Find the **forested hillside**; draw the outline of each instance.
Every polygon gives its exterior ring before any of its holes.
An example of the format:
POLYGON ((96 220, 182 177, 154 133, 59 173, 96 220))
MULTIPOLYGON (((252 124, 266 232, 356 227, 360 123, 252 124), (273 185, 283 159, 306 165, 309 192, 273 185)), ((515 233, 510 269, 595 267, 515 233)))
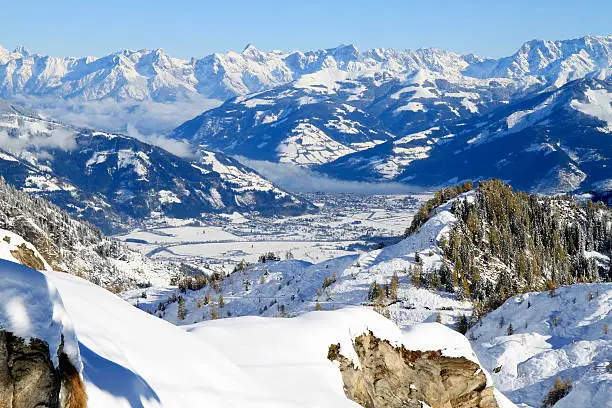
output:
POLYGON ((475 300, 475 310, 487 311, 498 306, 514 294, 537 290, 554 290, 557 286, 580 282, 610 281, 612 277, 612 265, 610 258, 612 247, 612 211, 602 203, 580 202, 568 196, 549 197, 513 191, 511 187, 498 180, 481 181, 474 191, 460 196, 471 187, 471 183, 439 191, 417 214, 406 233, 411 233, 419 229, 434 207, 451 198, 459 196, 452 204, 451 211, 457 218, 446 237, 441 237, 440 246, 445 260, 440 268, 429 275, 435 286, 441 286, 450 291, 457 291, 463 298, 475 300))
MULTIPOLYGON (((154 281, 167 284, 171 275, 178 273, 180 265, 150 260, 140 254, 129 249, 117 241, 109 239, 102 234, 99 229, 86 222, 74 219, 69 214, 43 199, 30 196, 8 184, 0 176, 0 228, 15 233, 34 245, 47 263, 55 270, 64 271, 81 276, 97 284, 112 290, 119 290, 130 287, 150 285, 154 281)), ((38 269, 35 265, 29 265, 38 269)))

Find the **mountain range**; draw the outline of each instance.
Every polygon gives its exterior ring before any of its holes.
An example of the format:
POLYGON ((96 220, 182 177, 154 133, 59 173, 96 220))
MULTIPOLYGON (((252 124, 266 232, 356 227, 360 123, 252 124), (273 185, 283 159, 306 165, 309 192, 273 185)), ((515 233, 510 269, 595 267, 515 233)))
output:
POLYGON ((612 37, 586 37, 580 39, 554 42, 534 41, 524 44, 512 57, 490 60, 434 50, 421 50, 411 53, 380 52, 380 62, 370 53, 348 53, 356 58, 349 64, 333 64, 286 84, 271 89, 234 98, 177 127, 170 137, 200 144, 212 149, 254 160, 262 160, 306 166, 333 177, 361 181, 397 181, 420 186, 435 187, 469 179, 499 177, 523 189, 548 193, 609 189, 610 144, 606 142, 612 130, 610 71, 612 59, 612 37), (390 64, 390 54, 403 63, 390 64))
POLYGON ((594 71, 609 69, 612 36, 589 36, 565 41, 531 41, 526 43, 512 56, 498 59, 482 58, 471 54, 463 55, 437 49, 401 50, 378 48, 360 52, 354 45, 343 45, 329 49, 302 52, 262 51, 250 44, 241 52, 216 53, 197 59, 185 60, 171 57, 163 50, 124 50, 102 57, 53 57, 30 53, 23 46, 11 51, 0 47, 0 96, 7 97, 18 94, 45 95, 92 100, 105 98, 168 101, 195 94, 222 100, 268 89, 329 68, 335 69, 353 77, 368 77, 381 82, 393 77, 403 79, 418 71, 427 71, 447 80, 501 78, 517 81, 521 88, 552 84, 559 86, 573 79, 581 78, 594 71))
POLYGON ((612 132, 612 36, 590 36, 571 40, 526 42, 510 57, 491 59, 434 49, 405 50, 375 49, 362 52, 352 45, 306 52, 261 51, 249 44, 241 53, 227 52, 188 61, 170 57, 162 50, 122 51, 105 57, 59 58, 28 53, 23 47, 12 51, 0 48, 0 95, 10 101, 2 104, 2 169, 7 181, 43 196, 108 231, 146 217, 196 217, 205 212, 257 211, 269 214, 297 214, 314 210, 313 206, 280 189, 237 160, 264 161, 305 167, 327 176, 350 181, 395 182, 430 188, 472 179, 500 178, 521 189, 543 193, 594 192, 605 197, 612 184, 609 167, 612 163, 610 136, 612 132), (189 157, 178 157, 157 146, 114 132, 67 124, 11 102, 22 97, 33 107, 36 100, 56 101, 59 106, 81 103, 132 104, 127 114, 150 103, 182 109, 185 99, 197 104, 200 98, 214 98, 226 101, 177 127, 167 136, 189 147, 189 157))

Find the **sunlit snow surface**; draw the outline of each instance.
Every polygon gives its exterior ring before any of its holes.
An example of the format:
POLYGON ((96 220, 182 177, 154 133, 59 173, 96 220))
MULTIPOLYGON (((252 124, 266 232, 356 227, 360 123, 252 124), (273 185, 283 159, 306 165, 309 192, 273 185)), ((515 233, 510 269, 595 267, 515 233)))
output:
POLYGON ((186 331, 136 309, 104 290, 74 276, 49 272, 48 277, 58 288, 73 320, 80 343, 90 407, 201 407, 204 400, 209 407, 318 407, 322 408, 359 407, 344 396, 342 380, 337 364, 326 360, 329 344, 341 343, 343 353, 352 357, 352 338, 370 330, 378 336, 411 349, 429 349, 429 344, 445 354, 476 359, 467 339, 450 329, 435 323, 413 327, 406 333, 388 320, 367 308, 356 307, 330 312, 313 312, 294 319, 247 317, 208 322, 186 327, 186 331))
POLYGON ((468 334, 483 365, 491 372, 497 387, 516 403, 520 402, 535 408, 539 406, 557 376, 572 379, 573 391, 554 406, 561 408, 586 407, 612 407, 612 329, 612 283, 602 284, 577 284, 557 289, 552 298, 548 292, 524 294, 511 298, 503 305, 483 318, 468 334), (508 335, 508 328, 512 324, 513 333, 508 335), (492 370, 497 367, 501 367, 497 374, 492 370))
MULTIPOLYGON (((81 367, 77 342, 71 318, 65 309, 61 298, 53 284, 42 273, 22 265, 11 255, 10 251, 15 250, 18 245, 23 245, 23 241, 13 234, 0 229, 0 236, 11 238, 11 244, 4 240, 0 241, 0 330, 5 330, 28 341, 34 338, 42 340, 48 344, 51 361, 57 367, 59 363, 58 354, 62 350, 77 369, 81 367)), ((40 256, 36 250, 35 255, 40 256)), ((25 245, 31 248, 30 244, 25 245)))

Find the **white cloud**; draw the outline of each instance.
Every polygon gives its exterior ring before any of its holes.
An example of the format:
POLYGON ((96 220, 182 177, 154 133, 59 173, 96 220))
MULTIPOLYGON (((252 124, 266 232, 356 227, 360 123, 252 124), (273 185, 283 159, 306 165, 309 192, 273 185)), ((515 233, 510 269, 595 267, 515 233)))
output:
POLYGON ((420 192, 421 188, 399 183, 384 182, 378 183, 339 180, 306 168, 300 167, 295 165, 253 160, 239 156, 235 158, 245 165, 254 169, 264 177, 273 182, 280 187, 291 192, 323 192, 346 193, 375 194, 404 194, 420 192))
MULTIPOLYGON (((167 103, 144 101, 118 102, 110 99, 91 101, 69 101, 51 97, 40 97, 20 96, 16 99, 22 104, 36 110, 44 116, 76 126, 118 133, 123 133, 149 144, 158 146, 178 156, 190 158, 194 156, 193 150, 188 142, 175 140, 162 136, 179 125, 209 109, 217 106, 222 102, 196 96, 192 99, 188 99, 167 103)), ((23 146, 21 141, 8 141, 13 144, 23 146)), ((60 136, 56 140, 61 141, 60 136)))
POLYGON ((165 134, 184 122, 195 117, 205 111, 220 105, 221 101, 195 96, 191 99, 180 100, 169 103, 163 103, 151 101, 141 101, 119 102, 110 99, 91 101, 65 100, 53 97, 41 97, 19 96, 15 99, 23 105, 37 110, 41 113, 55 119, 78 126, 107 131, 121 133, 127 132, 127 125, 131 125, 144 135, 157 134, 165 134))
MULTIPOLYGON (((72 150, 77 147, 75 132, 69 130, 61 127, 41 128, 38 123, 25 122, 23 126, 9 134, 6 130, 0 131, 0 148, 19 156, 23 151, 33 148, 40 151, 55 149, 72 150)), ((42 152, 38 155, 42 158, 42 152)))
POLYGON ((157 146, 177 156, 185 158, 191 158, 195 157, 195 152, 191 145, 185 141, 172 139, 168 138, 164 136, 155 134, 144 135, 139 132, 135 125, 129 124, 127 126, 127 134, 132 137, 146 143, 157 146))

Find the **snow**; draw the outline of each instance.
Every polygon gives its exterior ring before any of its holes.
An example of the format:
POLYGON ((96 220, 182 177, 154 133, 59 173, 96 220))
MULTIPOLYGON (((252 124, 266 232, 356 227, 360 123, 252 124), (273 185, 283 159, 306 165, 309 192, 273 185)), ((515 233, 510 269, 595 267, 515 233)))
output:
POLYGON ((312 165, 330 162, 338 158, 354 152, 354 150, 336 141, 327 135, 324 131, 313 125, 308 123, 299 123, 285 139, 278 145, 277 150, 280 163, 289 163, 301 165, 312 165))
POLYGON ((253 108, 262 105, 273 105, 275 102, 272 100, 263 99, 259 98, 251 98, 242 102, 245 106, 249 108, 253 108))
POLYGON ((471 361, 479 364, 477 357, 465 336, 458 332, 438 323, 423 323, 407 327, 402 333, 401 343, 405 345, 408 350, 420 350, 424 351, 433 350, 440 350, 444 356, 453 357, 464 357, 471 361))
POLYGON ((612 303, 612 283, 600 284, 577 284, 557 289, 553 298, 547 292, 522 294, 509 299, 498 309, 485 316, 482 321, 468 332, 477 355, 485 368, 492 372, 495 367, 501 367, 500 372, 492 374, 496 387, 516 403, 523 403, 525 407, 538 408, 556 377, 571 378, 573 390, 554 407, 568 408, 577 406, 612 407, 612 400, 600 397, 612 391, 612 372, 606 371, 612 356, 612 338, 605 331, 606 325, 612 328, 612 315, 609 310, 612 303), (514 334, 508 334, 508 327, 512 323, 514 334))
POLYGON ((0 259, 7 260, 12 262, 19 263, 19 261, 15 258, 11 252, 19 249, 20 246, 32 251, 33 251, 33 255, 42 261, 45 270, 51 270, 51 268, 38 251, 32 244, 26 241, 20 236, 8 230, 0 229, 0 259))
POLYGON ((577 100, 572 100, 570 104, 571 107, 585 114, 596 118, 606 123, 605 127, 600 129, 605 132, 612 133, 612 93, 607 91, 606 89, 589 89, 585 91, 586 102, 582 102, 577 100))
POLYGON ((336 68, 331 67, 329 68, 324 68, 317 72, 310 74, 303 75, 300 79, 296 81, 295 86, 298 88, 307 88, 314 91, 322 93, 334 93, 339 87, 339 82, 345 81, 348 77, 348 72, 340 70, 336 68))
POLYGON ((106 162, 106 161, 109 155, 113 153, 109 151, 98 151, 100 152, 95 152, 92 156, 86 163, 86 167, 88 167, 106 162))
MULTIPOLYGON (((288 197, 288 194, 275 186, 269 181, 250 169, 243 167, 238 167, 238 162, 225 163, 220 160, 217 153, 205 151, 200 151, 199 161, 206 167, 219 174, 223 180, 231 184, 233 189, 238 195, 254 191, 273 192, 276 198, 288 197)), ((207 171, 197 166, 194 166, 204 172, 207 171)))
POLYGON ((372 237, 392 237, 401 235, 422 198, 430 196, 339 194, 328 194, 312 193, 299 197, 318 204, 318 213, 292 217, 261 216, 250 213, 228 215, 220 214, 200 220, 201 226, 197 227, 188 224, 196 220, 176 220, 165 218, 160 219, 160 224, 155 223, 116 237, 135 250, 153 258, 193 264, 206 264, 216 267, 221 267, 227 272, 231 272, 235 264, 243 260, 255 264, 262 253, 274 252, 282 257, 289 251, 295 259, 318 263, 328 259, 361 252, 368 247, 373 247, 377 244, 372 237))
POLYGON ((72 350, 75 359, 81 354, 84 379, 91 408, 140 407, 200 407, 205 400, 208 407, 352 407, 359 407, 344 396, 342 380, 337 364, 326 359, 328 346, 340 342, 343 355, 356 359, 351 342, 355 337, 370 330, 376 335, 397 345, 402 344, 411 349, 424 348, 431 344, 450 355, 463 355, 474 358, 466 338, 441 325, 430 324, 404 331, 377 313, 362 307, 348 308, 331 312, 314 312, 292 319, 280 319, 249 317, 206 322, 181 329, 132 307, 109 292, 73 275, 49 271, 43 274, 8 261, 0 261, 2 296, 20 297, 20 303, 7 302, 0 321, 22 335, 46 339, 53 345, 59 345, 61 331, 64 335, 66 351, 72 350), (420 331, 430 339, 431 343, 416 335, 420 331))
POLYGON ((59 352, 63 342, 63 351, 77 370, 81 370, 81 363, 78 345, 73 325, 69 316, 55 287, 42 273, 12 261, 6 252, 6 246, 3 242, 0 263, 0 298, 2 302, 0 309, 0 329, 10 332, 17 336, 27 340, 36 338, 48 343, 51 360, 56 369, 59 365, 59 352))
POLYGON ((65 190, 68 191, 74 191, 75 187, 63 182, 48 174, 40 175, 30 175, 26 177, 25 181, 23 191, 30 192, 37 192, 42 191, 49 192, 65 190))
POLYGON ((304 406, 292 401, 277 397, 269 386, 247 374, 209 344, 170 324, 136 309, 109 292, 73 275, 47 271, 47 279, 58 288, 66 308, 74 323, 74 328, 78 337, 84 366, 83 373, 89 399, 88 404, 89 408, 104 408, 151 407, 178 408, 201 407, 204 401, 207 407, 269 407, 286 408, 304 406))
POLYGON ((408 350, 441 350, 444 356, 463 357, 478 362, 468 340, 460 334, 438 323, 417 324, 403 331, 379 314, 363 307, 349 307, 338 310, 312 312, 290 319, 252 317, 232 318, 205 322, 184 327, 187 331, 219 350, 248 373, 268 384, 273 384, 284 398, 295 398, 308 406, 323 408, 358 407, 344 396, 342 379, 337 364, 326 359, 328 349, 331 344, 340 344, 340 353, 359 366, 358 359, 353 347, 353 339, 371 330, 375 336, 387 340, 394 346, 404 345, 408 350))
POLYGON ((420 99, 435 98, 438 96, 428 88, 422 86, 416 85, 413 85, 404 87, 389 96, 392 99, 400 99, 404 93, 414 92, 410 97, 410 99, 420 99))
MULTIPOLYGON (((175 324, 190 324, 211 318, 213 303, 217 304, 220 294, 224 297, 225 305, 216 311, 224 317, 231 316, 259 315, 264 316, 298 315, 314 310, 317 302, 326 310, 367 303, 368 291, 372 283, 388 284, 395 273, 399 277, 398 301, 387 306, 392 320, 401 327, 423 322, 434 322, 439 314, 443 324, 454 325, 462 315, 471 316, 472 305, 447 293, 414 287, 411 283, 410 269, 416 266, 415 253, 419 253, 425 274, 439 267, 442 258, 438 246, 439 239, 447 233, 455 218, 450 212, 451 202, 441 208, 416 233, 394 245, 372 251, 337 255, 326 260, 313 263, 297 260, 305 258, 298 249, 295 254, 296 259, 278 262, 252 263, 247 270, 237 272, 220 282, 219 291, 206 287, 197 291, 189 291, 183 294, 187 315, 183 320, 178 320, 177 303, 165 302, 172 291, 167 288, 149 288, 143 291, 147 294, 146 300, 140 297, 142 291, 128 292, 124 297, 134 304, 175 324), (163 313, 156 309, 160 301, 168 303, 163 313), (335 280, 330 286, 323 287, 324 280, 334 276, 335 280), (202 301, 208 294, 213 302, 203 306, 202 301)), ((208 236, 195 229, 194 233, 200 235, 198 239, 209 240, 210 244, 184 244, 168 247, 174 255, 196 256, 204 252, 221 256, 225 252, 236 251, 238 257, 254 262, 267 247, 282 256, 285 251, 312 246, 314 250, 322 250, 310 241, 260 242, 254 239, 241 242, 235 238, 229 242, 215 242, 215 235, 208 236)), ((146 240, 153 238, 139 235, 146 240)), ((181 236, 180 230, 176 230, 177 236, 181 236)), ((470 197, 467 193, 459 197, 470 197)))
POLYGON ((16 162, 18 161, 16 158, 7 154, 0 152, 0 160, 16 162))
POLYGON ((427 110, 423 105, 422 103, 416 102, 410 102, 407 104, 399 107, 394 110, 395 113, 399 113, 403 111, 422 112, 427 112, 427 110))
POLYGON ((168 190, 159 190, 158 193, 160 203, 164 204, 181 203, 181 201, 179 197, 173 192, 168 190))
POLYGON ((135 151, 128 149, 122 149, 117 152, 118 168, 123 168, 132 167, 134 172, 139 178, 144 179, 148 172, 147 168, 151 165, 150 159, 144 152, 140 151, 135 152, 135 151))

